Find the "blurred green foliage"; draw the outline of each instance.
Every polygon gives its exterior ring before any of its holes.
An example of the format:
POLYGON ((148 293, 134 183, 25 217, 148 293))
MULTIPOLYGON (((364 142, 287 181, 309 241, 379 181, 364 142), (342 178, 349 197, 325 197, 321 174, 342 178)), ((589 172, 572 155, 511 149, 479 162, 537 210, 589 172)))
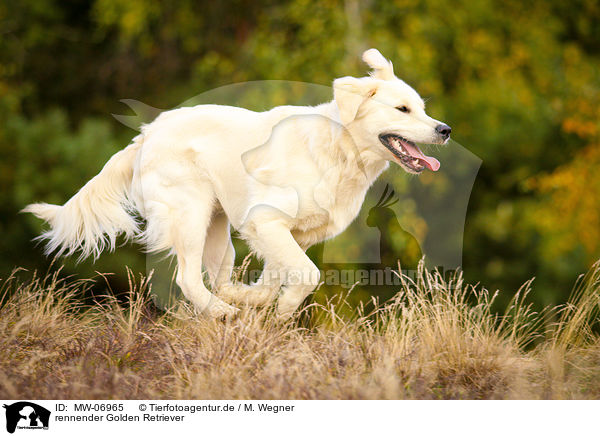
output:
MULTIPOLYGON (((374 46, 394 62, 396 73, 428 99, 429 114, 453 126, 453 138, 484 160, 470 200, 465 233, 463 266, 468 279, 511 292, 532 276, 537 276, 537 295, 543 304, 564 300, 576 276, 600 256, 600 173, 595 170, 600 162, 600 4, 594 0, 557 1, 430 0, 425 2, 369 0, 322 1, 294 0, 288 2, 233 0, 214 2, 147 0, 25 0, 0 2, 0 209, 2 238, 0 257, 1 274, 5 276, 13 267, 46 268, 48 261, 30 240, 40 232, 41 224, 17 212, 32 200, 62 203, 99 170, 110 155, 127 144, 135 133, 115 121, 109 114, 127 111, 118 100, 129 97, 159 108, 174 107, 194 95, 229 83, 270 79, 292 80, 329 85, 335 77, 365 74, 360 58, 362 50, 374 46)), ((67 265, 67 271, 86 275, 94 269, 124 273, 124 263, 142 271, 145 261, 133 246, 102 258, 97 264, 67 265)), ((259 103, 284 103, 272 95, 259 103)))

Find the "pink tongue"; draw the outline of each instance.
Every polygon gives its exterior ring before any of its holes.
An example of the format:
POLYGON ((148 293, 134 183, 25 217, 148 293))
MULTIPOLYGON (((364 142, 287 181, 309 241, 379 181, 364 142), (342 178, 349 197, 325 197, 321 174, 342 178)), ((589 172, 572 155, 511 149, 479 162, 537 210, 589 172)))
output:
POLYGON ((403 141, 402 140, 402 144, 410 156, 414 158, 417 158, 423 162, 429 169, 433 171, 437 171, 440 167, 440 162, 436 159, 432 157, 424 155, 419 148, 415 145, 410 144, 403 141))

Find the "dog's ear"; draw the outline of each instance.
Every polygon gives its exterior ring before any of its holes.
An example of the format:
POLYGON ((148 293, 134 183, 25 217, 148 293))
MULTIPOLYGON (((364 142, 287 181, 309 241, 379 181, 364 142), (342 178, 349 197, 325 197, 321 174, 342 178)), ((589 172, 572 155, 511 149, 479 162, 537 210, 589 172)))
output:
POLYGON ((358 112, 360 105, 368 98, 372 97, 376 93, 377 89, 376 85, 371 78, 365 78, 343 77, 335 80, 333 84, 334 90, 334 98, 338 107, 342 124, 347 124, 354 120, 358 112))
POLYGON ((375 48, 371 48, 363 53, 362 59, 366 63, 373 69, 372 76, 379 79, 386 80, 391 80, 395 78, 392 62, 385 59, 381 53, 375 48))

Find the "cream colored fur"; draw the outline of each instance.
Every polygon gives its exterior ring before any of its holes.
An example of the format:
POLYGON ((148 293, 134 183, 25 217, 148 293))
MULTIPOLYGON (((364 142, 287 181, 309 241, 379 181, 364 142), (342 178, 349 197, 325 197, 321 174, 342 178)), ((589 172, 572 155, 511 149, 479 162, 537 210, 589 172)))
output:
POLYGON ((423 101, 413 89, 394 75, 392 65, 375 48, 364 52, 363 58, 373 69, 371 76, 362 78, 344 77, 334 81, 334 100, 315 107, 281 106, 259 113, 236 107, 204 105, 167 111, 145 127, 127 148, 113 156, 102 170, 63 206, 34 204, 24 209, 49 222, 51 228, 41 236, 48 240, 48 251, 69 254, 81 249, 81 256, 98 256, 104 248, 114 249, 117 234, 138 235, 151 251, 171 250, 178 258, 177 282, 186 297, 202 312, 213 317, 232 315, 238 310, 224 301, 267 305, 278 296, 277 312, 281 317, 289 317, 319 283, 319 270, 305 254, 307 247, 341 233, 357 215, 368 189, 394 156, 378 139, 381 133, 395 133, 414 142, 443 143, 435 129, 440 123, 425 114, 423 101), (253 250, 265 260, 265 268, 261 279, 251 286, 231 283, 234 254, 229 227, 237 229, 253 250), (131 213, 134 209, 147 223, 141 234, 131 213), (203 284, 203 265, 209 275, 212 293, 203 284), (395 108, 401 105, 410 106, 411 114, 403 114, 395 108))

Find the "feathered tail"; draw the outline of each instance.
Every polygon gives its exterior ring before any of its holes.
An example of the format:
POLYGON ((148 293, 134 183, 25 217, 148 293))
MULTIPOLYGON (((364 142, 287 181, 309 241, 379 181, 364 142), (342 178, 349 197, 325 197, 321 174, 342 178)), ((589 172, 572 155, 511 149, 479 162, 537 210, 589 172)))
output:
POLYGON ((55 252, 59 255, 70 255, 81 249, 80 260, 91 255, 96 259, 105 248, 114 249, 117 236, 123 232, 127 238, 133 237, 139 230, 136 220, 129 212, 132 208, 129 196, 133 173, 133 166, 137 153, 141 146, 142 139, 141 135, 134 139, 133 143, 111 157, 99 174, 82 187, 77 194, 62 206, 43 203, 30 204, 22 211, 31 213, 49 223, 51 228, 38 238, 47 240, 46 254, 55 252))

